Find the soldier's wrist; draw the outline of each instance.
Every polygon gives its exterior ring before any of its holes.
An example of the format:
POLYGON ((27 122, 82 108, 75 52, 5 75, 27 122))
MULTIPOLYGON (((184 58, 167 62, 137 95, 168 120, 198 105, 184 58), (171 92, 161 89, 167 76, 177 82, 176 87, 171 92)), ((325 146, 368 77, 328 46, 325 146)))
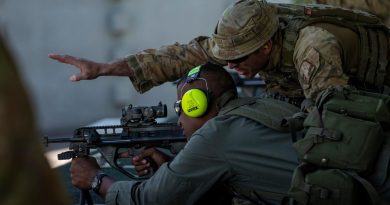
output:
POLYGON ((93 179, 91 183, 91 188, 96 194, 100 194, 100 189, 103 182, 103 178, 107 176, 108 176, 108 175, 102 172, 98 172, 94 178, 93 179))

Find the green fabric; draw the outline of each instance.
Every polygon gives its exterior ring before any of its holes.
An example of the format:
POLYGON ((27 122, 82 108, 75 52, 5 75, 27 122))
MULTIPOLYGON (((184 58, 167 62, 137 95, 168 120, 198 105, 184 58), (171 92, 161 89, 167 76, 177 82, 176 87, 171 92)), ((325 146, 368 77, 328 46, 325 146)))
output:
POLYGON ((320 169, 306 173, 306 163, 298 167, 295 172, 292 182, 292 186, 289 192, 299 204, 304 204, 327 205, 331 204, 334 205, 347 205, 364 204, 364 202, 359 203, 359 199, 360 198, 356 197, 359 192, 354 182, 353 177, 342 171, 338 169, 320 169))
POLYGON ((310 112, 303 125, 309 128, 304 139, 297 142, 294 145, 301 159, 319 166, 346 169, 350 169, 359 172, 364 172, 370 169, 374 162, 376 156, 383 140, 383 129, 381 123, 390 123, 390 97, 382 95, 375 95, 364 92, 332 89, 324 92, 317 104, 322 111, 320 116, 318 111, 310 112))
MULTIPOLYGON (((382 146, 386 135, 385 132, 389 129, 390 121, 390 96, 383 95, 355 90, 347 88, 332 88, 326 90, 320 94, 316 102, 316 107, 309 114, 304 122, 304 126, 308 128, 304 138, 294 143, 294 147, 303 163, 296 170, 293 178, 293 182, 289 192, 290 195, 302 204, 366 204, 361 200, 369 200, 374 201, 379 200, 376 193, 370 184, 361 178, 357 177, 357 173, 362 176, 366 176, 374 171, 374 166, 377 161, 379 151, 386 148, 382 146), (313 187, 320 187, 324 189, 319 191, 323 194, 327 194, 327 197, 320 197, 313 192, 313 187), (363 186, 366 191, 371 194, 369 196, 363 192, 359 193, 358 186, 363 186)), ((380 169, 382 172, 387 170, 380 169)))
POLYGON ((218 114, 223 115, 229 114, 230 115, 236 115, 246 117, 262 124, 272 129, 283 132, 289 132, 290 130, 288 126, 283 124, 282 122, 284 119, 292 116, 300 111, 297 107, 289 103, 282 101, 274 99, 268 98, 259 99, 251 98, 247 99, 238 99, 232 102, 231 105, 235 104, 241 106, 227 106, 218 114))

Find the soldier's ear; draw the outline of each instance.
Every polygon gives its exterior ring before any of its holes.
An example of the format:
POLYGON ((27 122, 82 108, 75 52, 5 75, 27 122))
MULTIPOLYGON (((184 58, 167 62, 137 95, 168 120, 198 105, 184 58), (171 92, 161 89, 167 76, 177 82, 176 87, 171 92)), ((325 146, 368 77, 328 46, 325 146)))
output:
POLYGON ((272 49, 272 40, 270 40, 266 42, 261 48, 266 55, 267 53, 267 55, 271 53, 272 49))

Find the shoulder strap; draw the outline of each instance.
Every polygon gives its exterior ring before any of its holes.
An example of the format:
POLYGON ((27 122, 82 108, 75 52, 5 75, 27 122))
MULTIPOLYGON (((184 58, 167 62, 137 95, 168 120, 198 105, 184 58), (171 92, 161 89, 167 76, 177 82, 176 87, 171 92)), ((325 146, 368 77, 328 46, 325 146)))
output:
POLYGON ((355 172, 347 172, 349 171, 345 172, 348 174, 361 184, 364 188, 368 194, 370 198, 371 202, 372 205, 380 205, 384 204, 381 199, 378 193, 374 187, 373 188, 372 184, 362 177, 360 176, 355 172))
POLYGON ((290 130, 287 124, 282 123, 283 119, 291 116, 300 111, 298 108, 288 103, 281 101, 269 98, 240 98, 228 104, 224 109, 220 111, 219 115, 237 115, 241 116, 246 117, 262 124, 272 129, 278 130, 284 132, 289 132, 290 130))

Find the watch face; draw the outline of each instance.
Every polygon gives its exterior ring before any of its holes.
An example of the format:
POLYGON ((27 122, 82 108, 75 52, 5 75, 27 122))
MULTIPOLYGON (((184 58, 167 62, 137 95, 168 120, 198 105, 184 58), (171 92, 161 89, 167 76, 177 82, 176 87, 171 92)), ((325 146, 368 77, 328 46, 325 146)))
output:
POLYGON ((91 182, 91 187, 92 189, 96 188, 96 187, 98 184, 98 178, 96 175, 93 179, 92 184, 91 182))

